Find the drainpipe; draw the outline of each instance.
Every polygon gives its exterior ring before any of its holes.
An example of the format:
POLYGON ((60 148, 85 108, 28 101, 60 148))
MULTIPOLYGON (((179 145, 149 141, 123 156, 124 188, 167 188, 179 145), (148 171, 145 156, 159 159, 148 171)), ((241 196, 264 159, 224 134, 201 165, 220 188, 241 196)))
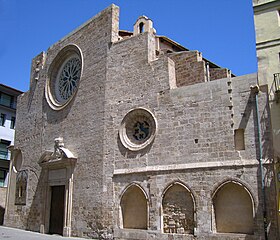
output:
POLYGON ((264 178, 263 169, 263 161, 262 157, 263 153, 262 150, 261 137, 260 130, 261 132, 260 122, 259 111, 258 100, 259 86, 258 84, 254 86, 249 87, 251 88, 251 92, 255 94, 256 109, 257 125, 257 133, 259 149, 259 156, 257 156, 259 163, 260 172, 261 182, 261 186, 263 198, 263 222, 264 226, 265 240, 268 240, 267 227, 267 223, 266 204, 266 199, 264 178))

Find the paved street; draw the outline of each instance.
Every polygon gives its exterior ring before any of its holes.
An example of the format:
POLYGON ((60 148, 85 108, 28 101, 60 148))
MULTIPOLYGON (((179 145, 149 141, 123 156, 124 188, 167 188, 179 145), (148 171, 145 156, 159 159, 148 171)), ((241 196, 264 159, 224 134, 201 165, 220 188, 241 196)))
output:
POLYGON ((27 231, 11 228, 0 226, 0 240, 85 240, 82 238, 74 238, 64 237, 57 235, 51 235, 43 234, 27 231))

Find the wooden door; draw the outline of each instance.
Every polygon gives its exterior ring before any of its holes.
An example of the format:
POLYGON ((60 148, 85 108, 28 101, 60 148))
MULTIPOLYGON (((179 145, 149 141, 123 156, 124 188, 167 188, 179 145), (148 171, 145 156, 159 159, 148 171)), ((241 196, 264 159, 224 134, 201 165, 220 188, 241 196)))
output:
POLYGON ((52 234, 58 234, 63 235, 64 216, 65 200, 65 185, 60 185, 62 186, 52 186, 51 189, 51 201, 50 214, 49 229, 49 233, 52 234))

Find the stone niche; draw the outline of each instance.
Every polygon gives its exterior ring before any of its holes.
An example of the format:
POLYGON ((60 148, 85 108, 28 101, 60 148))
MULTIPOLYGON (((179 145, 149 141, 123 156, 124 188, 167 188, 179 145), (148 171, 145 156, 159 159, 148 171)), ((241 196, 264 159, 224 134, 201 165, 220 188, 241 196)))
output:
POLYGON ((15 201, 15 205, 26 205, 27 188, 28 172, 27 170, 24 170, 17 172, 16 177, 16 184, 15 201))
POLYGON ((147 229, 148 227, 148 202, 146 197, 144 193, 139 186, 133 184, 127 188, 121 199, 121 216, 122 228, 139 229, 147 229))
POLYGON ((194 203, 193 198, 191 194, 185 187, 178 183, 176 183, 169 187, 165 193, 163 199, 162 205, 163 211, 163 229, 164 233, 192 234, 194 233, 194 228, 195 224, 194 217, 194 203))
POLYGON ((216 226, 213 226, 216 228, 216 232, 223 233, 234 233, 253 234, 254 218, 254 207, 253 199, 249 191, 241 184, 237 182, 233 182, 229 181, 222 185, 215 194, 213 200, 214 213, 216 226))

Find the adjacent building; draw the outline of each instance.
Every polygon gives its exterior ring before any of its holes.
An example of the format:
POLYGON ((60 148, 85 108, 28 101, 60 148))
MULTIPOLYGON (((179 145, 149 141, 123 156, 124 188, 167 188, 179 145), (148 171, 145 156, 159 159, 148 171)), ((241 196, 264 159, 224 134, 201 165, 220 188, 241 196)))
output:
POLYGON ((271 114, 272 127, 274 160, 275 166, 275 174, 277 177, 277 194, 276 196, 278 204, 278 222, 280 225, 280 101, 279 103, 280 97, 280 0, 253 0, 256 35, 256 46, 258 62, 258 78, 259 84, 267 84, 269 91, 269 102, 271 114))
POLYGON ((22 92, 18 90, 2 84, 0 84, 0 224, 3 223, 4 212, 5 206, 6 193, 6 189, 8 182, 8 177, 10 161, 11 154, 7 147, 14 144, 15 127, 16 117, 16 108, 17 98, 22 92))
POLYGON ((13 149, 7 206, 4 225, 45 233, 104 239, 278 239, 275 185, 269 102, 269 90, 267 84, 258 84, 256 74, 235 77, 228 69, 219 67, 203 57, 199 51, 192 51, 164 36, 156 36, 152 20, 144 16, 138 17, 133 32, 119 30, 119 7, 112 5, 33 59, 29 91, 21 95, 18 102, 16 136, 13 149))

